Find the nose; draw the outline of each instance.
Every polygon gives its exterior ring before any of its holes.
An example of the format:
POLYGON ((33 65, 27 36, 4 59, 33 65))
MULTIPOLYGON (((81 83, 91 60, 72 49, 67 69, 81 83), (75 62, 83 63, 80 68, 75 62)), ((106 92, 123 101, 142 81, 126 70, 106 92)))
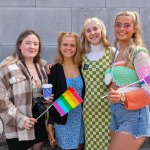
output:
POLYGON ((70 49, 72 47, 69 45, 68 44, 67 49, 70 49))
POLYGON ((32 42, 30 45, 30 48, 34 48, 34 44, 32 42))
POLYGON ((95 31, 93 30, 91 30, 91 34, 95 34, 95 31))
POLYGON ((120 30, 124 30, 124 25, 121 25, 120 28, 120 30))

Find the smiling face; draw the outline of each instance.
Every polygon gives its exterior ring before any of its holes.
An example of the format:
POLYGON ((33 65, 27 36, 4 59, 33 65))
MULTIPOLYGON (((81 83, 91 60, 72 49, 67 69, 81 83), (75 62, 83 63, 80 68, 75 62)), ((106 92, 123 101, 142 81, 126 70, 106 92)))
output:
POLYGON ((134 32, 135 34, 135 28, 133 22, 133 20, 131 16, 118 16, 116 19, 114 27, 115 33, 116 38, 121 42, 121 41, 128 42, 129 42, 133 34, 134 32))
POLYGON ((26 38, 24 38, 19 46, 20 52, 21 50, 22 55, 24 58, 25 59, 34 59, 34 57, 36 57, 39 51, 39 39, 33 34, 28 35, 26 38))
POLYGON ((64 36, 62 39, 60 46, 60 50, 62 55, 63 55, 64 58, 73 58, 76 53, 76 47, 77 49, 76 40, 74 37, 64 36))
POLYGON ((85 30, 85 35, 90 44, 95 45, 97 45, 101 43, 101 30, 99 26, 94 22, 92 22, 94 21, 90 22, 86 25, 85 30))

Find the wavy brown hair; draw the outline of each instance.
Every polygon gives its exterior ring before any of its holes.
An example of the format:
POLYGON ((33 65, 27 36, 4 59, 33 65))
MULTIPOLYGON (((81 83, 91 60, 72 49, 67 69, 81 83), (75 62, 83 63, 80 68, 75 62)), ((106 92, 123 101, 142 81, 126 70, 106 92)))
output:
POLYGON ((66 32, 59 32, 58 35, 57 41, 58 45, 57 48, 57 52, 55 60, 55 63, 58 63, 63 64, 63 57, 60 51, 60 48, 63 37, 73 37, 76 41, 76 54, 74 56, 74 62, 76 65, 80 65, 81 64, 82 56, 82 52, 83 54, 82 49, 80 39, 78 35, 78 34, 71 32, 72 33, 66 32))
POLYGON ((24 60, 24 58, 19 48, 19 47, 24 39, 28 36, 30 35, 34 35, 38 38, 39 42, 39 51, 37 55, 34 59, 34 61, 33 59, 34 63, 38 63, 40 60, 40 55, 42 50, 41 45, 41 41, 39 36, 35 31, 31 30, 27 30, 23 32, 19 35, 19 36, 16 42, 16 52, 15 52, 18 56, 19 60, 24 60))
POLYGON ((24 58, 22 54, 20 49, 19 48, 19 47, 24 39, 28 36, 30 35, 34 35, 38 38, 39 42, 39 51, 37 55, 34 59, 34 61, 33 59, 34 63, 36 63, 40 62, 40 55, 42 50, 41 45, 41 41, 39 36, 35 31, 31 30, 26 30, 20 34, 16 42, 16 50, 12 56, 10 56, 3 61, 1 62, 0 67, 6 66, 17 62, 19 60, 24 61, 24 58))

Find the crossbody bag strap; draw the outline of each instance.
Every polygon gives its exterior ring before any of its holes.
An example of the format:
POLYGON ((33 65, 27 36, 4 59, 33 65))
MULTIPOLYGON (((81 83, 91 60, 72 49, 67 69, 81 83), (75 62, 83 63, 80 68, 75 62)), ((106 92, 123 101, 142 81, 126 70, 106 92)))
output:
MULTIPOLYGON (((35 62, 34 64, 35 68, 39 78, 41 81, 42 84, 42 77, 38 68, 35 62)), ((31 75, 24 61, 23 63, 29 74, 31 77, 31 75)), ((32 76, 31 79, 33 78, 32 76)))
POLYGON ((42 77, 40 72, 36 64, 37 63, 34 63, 38 76, 41 81, 42 84, 42 77))

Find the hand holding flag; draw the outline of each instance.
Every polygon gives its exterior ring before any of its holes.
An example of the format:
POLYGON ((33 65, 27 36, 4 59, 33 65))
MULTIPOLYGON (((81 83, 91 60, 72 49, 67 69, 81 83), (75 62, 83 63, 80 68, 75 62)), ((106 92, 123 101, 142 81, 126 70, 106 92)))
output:
MULTIPOLYGON (((59 112, 61 116, 63 116, 67 113, 72 110, 76 107, 83 102, 83 101, 79 95, 77 93, 74 88, 71 87, 69 88, 51 105, 35 120, 37 120, 42 116, 53 106, 55 107, 58 112, 59 112)), ((23 131, 24 132, 26 129, 23 131)))
MULTIPOLYGON (((147 76, 142 79, 135 82, 124 87, 123 87, 119 89, 124 89, 125 88, 135 84, 139 82, 140 82, 142 86, 145 82, 146 86, 149 84, 150 84, 150 74, 147 75, 147 76)), ((104 98, 108 96, 108 94, 103 96, 100 98, 104 98)))

